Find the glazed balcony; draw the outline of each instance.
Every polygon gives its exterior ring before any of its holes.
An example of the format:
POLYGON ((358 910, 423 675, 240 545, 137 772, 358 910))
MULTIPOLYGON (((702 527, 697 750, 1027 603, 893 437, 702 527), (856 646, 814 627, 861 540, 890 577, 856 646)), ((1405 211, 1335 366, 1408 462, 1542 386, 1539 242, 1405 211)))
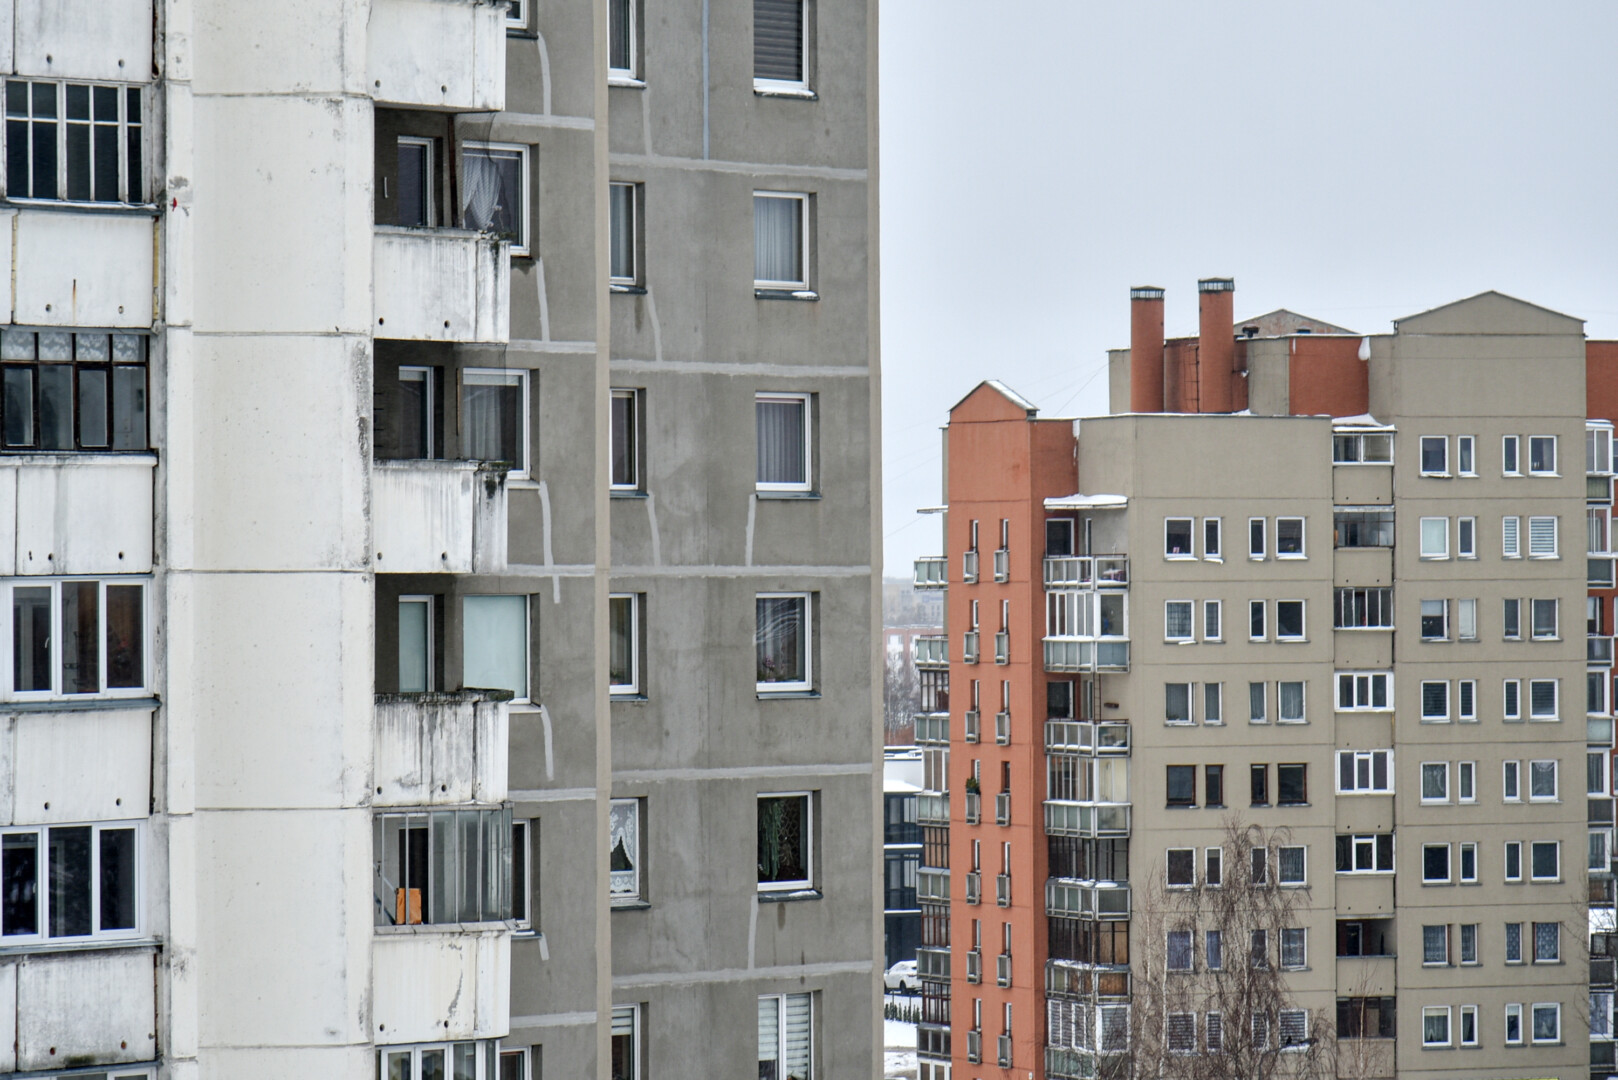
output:
POLYGON ((947 635, 922 635, 913 639, 914 658, 917 669, 930 670, 948 670, 948 663, 947 635))
POLYGON ((1592 666, 1609 667, 1613 665, 1614 651, 1614 638, 1609 635, 1587 635, 1587 663, 1592 666))
POLYGON ((380 104, 451 111, 498 112, 505 108, 506 68, 506 5, 498 0, 373 0, 368 27, 368 63, 372 97, 380 104))
POLYGON ((939 714, 918 714, 915 719, 915 740, 918 745, 934 745, 947 746, 950 738, 950 719, 947 713, 939 714))
POLYGON ((1128 556, 1119 554, 1086 556, 1047 556, 1044 560, 1044 582, 1047 589, 1062 588, 1127 588, 1129 581, 1128 556))
POLYGON ((947 587, 947 556, 931 556, 914 559, 914 576, 913 581, 915 589, 942 589, 947 587))
POLYGON ((1114 755, 1128 755, 1130 751, 1130 726, 1128 722, 1103 722, 1048 719, 1045 726, 1045 747, 1047 752, 1114 755))
POLYGON ((1045 800, 1045 830, 1048 835, 1067 836, 1086 838, 1121 837, 1130 835, 1131 819, 1131 806, 1127 803, 1103 803, 1066 800, 1045 800))
POLYGON ((1130 664, 1130 644, 1129 640, 1045 637, 1043 641, 1045 670, 1049 673, 1078 673, 1099 671, 1112 672, 1128 672, 1130 664))
MULTIPOLYGON (((373 228, 374 336, 389 339, 473 343, 507 343, 510 335, 510 241, 471 230, 446 228, 423 229, 378 225, 373 228)), ((430 0, 434 6, 452 6, 460 0, 430 0)))
POLYGON ((918 824, 922 826, 949 826, 949 797, 947 793, 924 793, 917 796, 917 814, 918 824))
POLYGON ((506 566, 507 523, 506 465, 471 461, 413 459, 375 461, 371 472, 375 570, 388 573, 500 574, 506 566))
POLYGON ((376 695, 374 735, 376 804, 392 806, 415 806, 501 803, 508 794, 509 691, 470 690, 451 692, 376 695))
POLYGON ((1131 917, 1130 888, 1128 882, 1086 882, 1052 879, 1046 885, 1046 915, 1055 917, 1106 920, 1122 920, 1131 917))

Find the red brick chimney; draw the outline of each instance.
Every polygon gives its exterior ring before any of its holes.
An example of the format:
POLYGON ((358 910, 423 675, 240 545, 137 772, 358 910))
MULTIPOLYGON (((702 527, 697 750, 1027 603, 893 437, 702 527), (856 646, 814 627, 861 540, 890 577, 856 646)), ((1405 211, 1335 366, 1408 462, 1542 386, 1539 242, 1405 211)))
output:
POLYGON ((1130 411, 1138 413, 1164 412, 1164 292, 1160 287, 1135 287, 1130 290, 1131 312, 1130 411))
POLYGON ((1199 279, 1199 340, 1198 377, 1200 392, 1200 413, 1228 413, 1234 410, 1235 353, 1233 304, 1234 280, 1229 278, 1199 279))

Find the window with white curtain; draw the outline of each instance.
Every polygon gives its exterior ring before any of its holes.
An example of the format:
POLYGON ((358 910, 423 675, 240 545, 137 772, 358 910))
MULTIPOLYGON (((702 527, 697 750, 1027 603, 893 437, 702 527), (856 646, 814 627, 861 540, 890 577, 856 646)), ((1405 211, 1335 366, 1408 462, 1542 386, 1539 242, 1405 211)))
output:
POLYGON ((777 192, 754 192, 755 227, 755 288, 804 290, 808 288, 807 247, 810 196, 805 193, 777 192))
POLYGON ((757 488, 762 491, 807 491, 811 489, 811 423, 810 394, 758 394, 756 398, 757 452, 757 488))
POLYGON ((644 897, 640 873, 641 859, 640 839, 643 808, 642 802, 639 798, 611 799, 609 806, 609 903, 616 905, 641 903, 644 897))
POLYGON ((465 459, 480 461, 499 461, 511 463, 511 476, 520 478, 528 476, 528 372, 515 370, 468 368, 462 374, 462 448, 465 459))
POLYGON ((812 1064, 812 993, 765 995, 758 997, 758 1018, 759 1080, 810 1080, 812 1064))
POLYGON ((529 188, 528 147, 516 144, 465 142, 462 148, 462 207, 465 226, 470 229, 486 231, 511 242, 510 254, 524 256, 530 253, 527 193, 529 188))
POLYGON ((463 686, 470 688, 511 690, 518 701, 526 701, 528 697, 528 598, 524 595, 470 595, 463 598, 463 686))

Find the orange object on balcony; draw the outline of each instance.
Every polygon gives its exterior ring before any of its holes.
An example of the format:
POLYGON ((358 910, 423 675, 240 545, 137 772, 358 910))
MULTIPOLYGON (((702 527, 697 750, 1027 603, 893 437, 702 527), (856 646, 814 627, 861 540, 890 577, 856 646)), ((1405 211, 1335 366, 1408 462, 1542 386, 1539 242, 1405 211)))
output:
POLYGON ((422 924, 422 890, 415 888, 397 888, 396 893, 396 902, 395 925, 422 924))

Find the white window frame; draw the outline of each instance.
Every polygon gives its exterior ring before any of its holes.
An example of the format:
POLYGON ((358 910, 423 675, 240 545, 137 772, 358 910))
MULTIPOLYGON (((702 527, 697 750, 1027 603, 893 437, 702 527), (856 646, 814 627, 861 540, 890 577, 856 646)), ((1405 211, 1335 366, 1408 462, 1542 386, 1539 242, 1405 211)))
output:
POLYGON ((609 694, 613 696, 637 697, 643 694, 643 680, 641 648, 641 593, 609 593, 609 603, 614 600, 629 600, 629 616, 630 682, 626 684, 611 684, 609 670, 609 694))
POLYGON ((1475 436, 1467 435, 1457 435, 1456 439, 1455 470, 1457 476, 1470 477, 1477 477, 1476 442, 1475 436), (1466 461, 1467 457, 1471 459, 1469 468, 1466 461))
POLYGON ((125 940, 143 937, 143 926, 148 914, 145 900, 146 878, 144 863, 146 856, 145 821, 141 819, 124 820, 51 822, 0 828, 0 837, 14 835, 32 835, 37 838, 35 878, 35 934, 12 934, 7 927, 3 941, 7 947, 125 940), (49 933, 52 892, 49 874, 49 830, 90 828, 90 851, 89 912, 92 926, 90 934, 55 937, 49 933), (100 887, 101 834, 107 830, 133 832, 135 880, 133 884, 134 927, 104 930, 99 928, 101 916, 100 887))
POLYGON ((1502 764, 1502 802, 1522 802, 1522 788, 1521 763, 1516 760, 1504 760, 1502 764))
POLYGON ((785 94, 791 96, 806 96, 810 94, 810 37, 812 33, 811 10, 807 0, 800 0, 800 24, 802 31, 800 65, 803 76, 802 80, 784 80, 761 78, 754 74, 753 87, 755 92, 767 94, 785 94))
POLYGON ((803 604, 803 623, 802 627, 804 662, 804 679, 788 682, 756 682, 756 692, 761 695, 811 692, 815 686, 814 596, 812 592, 799 591, 757 592, 754 598, 755 625, 757 618, 757 601, 763 599, 779 599, 800 598, 803 604))
POLYGON ((1517 515, 1507 515, 1502 518, 1502 559, 1518 559, 1522 557, 1521 538, 1521 518, 1517 515))
POLYGON ((1339 712, 1390 712, 1394 710, 1393 699, 1394 680, 1392 671, 1341 671, 1335 673, 1337 682, 1337 693, 1333 710, 1339 712), (1383 685, 1385 705, 1374 705, 1375 685, 1379 680, 1383 685), (1343 702, 1345 683, 1349 689, 1349 694, 1352 704, 1345 706, 1343 702), (1365 680, 1365 697, 1362 702, 1360 694, 1360 680, 1365 680))
POLYGON ((1561 1044, 1561 1004, 1540 1002, 1532 1004, 1529 1021, 1529 1036, 1534 1045, 1550 1045, 1561 1044), (1540 1038, 1537 1033, 1537 1014, 1542 1010, 1550 1010, 1555 1017, 1556 1025, 1556 1032, 1553 1037, 1544 1039, 1540 1038))
POLYGON ((1528 440, 1529 457, 1528 470, 1529 476, 1541 476, 1556 477, 1561 475, 1558 470, 1560 462, 1559 458, 1558 435, 1529 435, 1528 440), (1550 452, 1551 460, 1549 469, 1537 469, 1533 468, 1534 447, 1535 443, 1542 440, 1548 440, 1550 445, 1550 452))
POLYGON ((1421 803, 1425 805, 1442 805, 1451 803, 1450 792, 1450 762, 1421 762, 1420 769, 1421 784, 1419 793, 1421 803), (1443 793, 1439 796, 1428 796, 1425 781, 1428 770, 1433 768, 1441 769, 1443 793))
POLYGON ((1206 561, 1223 563, 1222 525, 1222 517, 1208 517, 1202 519, 1202 535, 1203 551, 1202 558, 1206 561), (1213 551, 1209 550, 1208 540, 1210 536, 1214 539, 1213 551))
POLYGON ((753 283, 755 289, 797 291, 809 291, 809 274, 811 255, 811 193, 786 191, 753 190, 753 200, 756 207, 758 199, 795 200, 799 203, 799 238, 800 244, 797 258, 799 277, 795 279, 760 279, 755 276, 753 283))
POLYGON ((1450 559, 1449 534, 1449 518, 1445 516, 1422 516, 1419 521, 1419 559, 1426 561, 1441 561, 1450 559), (1439 550, 1430 550, 1428 546, 1428 523, 1443 523, 1443 547, 1439 550))
POLYGON ((1421 605, 1435 603, 1441 605, 1441 616, 1443 621, 1440 634, 1433 636, 1426 635, 1424 628, 1418 625, 1420 632, 1420 640, 1424 642, 1439 642, 1451 640, 1450 611, 1448 599, 1433 600, 1429 599, 1419 600, 1418 611, 1418 618, 1424 620, 1427 614, 1421 610, 1421 605))
MULTIPOLYGON (((31 144, 35 122, 52 124, 55 129, 56 181, 57 196, 39 197, 8 192, 6 197, 13 203, 107 207, 150 205, 152 199, 146 198, 147 175, 152 166, 150 130, 155 96, 149 84, 77 78, 59 78, 17 75, 6 80, 27 83, 30 119, 24 120, 31 144), (88 121, 67 119, 66 89, 68 85, 88 87, 93 102, 95 88, 113 87, 117 96, 117 147, 119 200, 72 200, 68 199, 68 136, 70 128, 91 128, 91 153, 94 154, 94 129, 105 125, 88 121), (55 89, 55 118, 31 119, 34 85, 52 85, 55 89), (131 177, 128 147, 131 128, 138 129, 141 150, 140 175, 131 177), (139 123, 132 124, 129 118, 128 93, 132 90, 139 92, 141 116, 139 123)), ((92 163, 90 177, 93 196, 94 170, 92 163)))
POLYGON ((519 160, 520 225, 517 238, 510 242, 509 255, 517 257, 531 256, 532 246, 531 199, 530 195, 532 182, 530 148, 525 144, 466 140, 461 143, 461 189, 465 191, 465 167, 466 151, 477 151, 515 154, 519 160))
POLYGON ((1524 858, 1522 841, 1505 841, 1503 847, 1502 877, 1506 883, 1521 883, 1524 879, 1524 873, 1523 864, 1524 858), (1512 872, 1512 863, 1514 859, 1516 864, 1516 872, 1512 872))
POLYGON ((1503 435, 1502 440, 1502 476, 1514 477, 1523 475, 1522 467, 1520 435, 1503 435))
POLYGON ((1523 719, 1522 702, 1522 680, 1518 678, 1510 678, 1502 680, 1502 719, 1509 722, 1519 722, 1523 719))
POLYGON ((1519 1046, 1524 1044, 1523 1021, 1523 1005, 1519 1003, 1507 1003, 1505 1007, 1505 1014, 1504 1043, 1509 1046, 1519 1046), (1511 1033, 1514 1025, 1517 1033, 1511 1033))
POLYGON ((632 871, 609 871, 609 905, 616 907, 639 907, 646 903, 646 879, 644 871, 645 831, 645 804, 642 798, 614 798, 609 801, 609 833, 607 840, 610 853, 613 843, 610 815, 612 810, 632 807, 631 819, 634 825, 634 867, 632 871), (615 883, 610 879, 615 875, 632 875, 632 881, 615 883), (633 885, 633 891, 627 888, 628 883, 633 885))
POLYGON ((1529 784, 1528 801, 1532 803, 1560 803, 1559 766, 1558 759, 1535 759, 1528 762, 1528 774, 1529 784), (1541 776, 1549 774, 1551 790, 1548 795, 1535 794, 1536 772, 1541 776))
POLYGON ((1187 561, 1196 559, 1196 517, 1165 516, 1164 521, 1164 559, 1172 561, 1187 561), (1186 529, 1187 549, 1178 553, 1170 551, 1169 532, 1171 523, 1184 522, 1186 529))
POLYGON ((1276 629, 1275 640, 1279 642, 1303 642, 1307 640, 1306 601, 1299 599, 1277 599, 1276 604, 1276 629), (1300 632, 1296 634, 1282 634, 1281 629, 1281 623, 1280 612, 1282 604, 1297 604, 1301 623, 1300 632))
POLYGON ((1281 560, 1305 560, 1307 556, 1306 518, 1295 516, 1285 516, 1275 518, 1275 535, 1276 559, 1281 560), (1284 553, 1280 551, 1281 541, 1281 526, 1282 522, 1296 522, 1298 527, 1298 538, 1299 550, 1295 552, 1284 553))
POLYGON ((1476 542, 1477 532, 1476 523, 1478 519, 1474 516, 1461 516, 1456 518, 1456 558, 1472 560, 1477 558, 1476 542))
POLYGON ((1268 640, 1268 616, 1266 600, 1249 600, 1248 635, 1248 641, 1259 642, 1268 640), (1253 615, 1257 611, 1261 625, 1257 634, 1253 632, 1254 622, 1253 615))
POLYGON ((1427 1048, 1446 1048, 1453 1045, 1453 1034, 1451 1028, 1451 1008, 1447 1006, 1428 1006, 1422 1008, 1422 1047, 1427 1048), (1442 1039, 1428 1040, 1427 1021, 1430 1016, 1435 1019, 1442 1015, 1444 1029, 1442 1039))
POLYGON ((613 274, 611 265, 610 206, 609 211, 609 239, 608 276, 609 286, 633 287, 640 285, 640 229, 642 185, 638 182, 626 181, 612 181, 608 184, 610 197, 612 189, 627 189, 629 216, 628 250, 630 261, 630 273, 626 275, 613 274))
MULTIPOLYGON (((787 999, 804 999, 807 1006, 808 1018, 808 1066, 805 1080, 812 1080, 816 1074, 817 1059, 815 1034, 817 1005, 815 992, 760 994, 757 1000, 773 999, 777 1001, 777 1029, 776 1062, 783 1063, 786 1059, 787 999)), ((786 1068, 782 1064, 778 1069, 784 1073, 786 1068)), ((755 1033, 757 1024, 755 1011, 755 1033)))
POLYGON ((608 85, 645 86, 640 75, 639 9, 641 0, 626 0, 628 7, 628 44, 631 67, 627 68, 610 67, 611 4, 608 5, 609 11, 608 19, 609 53, 608 85))
POLYGON ((755 392, 754 399, 754 428, 755 444, 754 467, 755 489, 760 492, 781 492, 804 493, 814 491, 815 472, 813 452, 814 440, 813 435, 814 415, 811 392, 775 392, 755 392), (802 410, 804 477, 803 481, 779 482, 762 482, 757 480, 758 428, 757 407, 760 403, 777 404, 797 403, 802 410))
MULTIPOLYGON (((533 1080, 532 1069, 531 1051, 529 1047, 510 1047, 503 1044, 498 1051, 497 1062, 497 1069, 505 1060, 515 1059, 519 1062, 518 1073, 519 1080, 533 1080)), ((498 1080, 497 1077, 490 1080, 498 1080)))
POLYGON ((399 146, 415 146, 423 149, 425 166, 424 170, 426 185, 422 194, 425 201, 425 224, 421 227, 430 229, 438 226, 437 198, 435 197, 439 187, 436 156, 436 140, 429 137, 406 135, 399 135, 395 143, 399 146))
POLYGON ((478 385, 513 386, 518 387, 520 424, 517 443, 520 460, 512 463, 513 467, 507 474, 509 479, 525 480, 530 478, 530 465, 532 426, 531 408, 530 373, 527 369, 513 368, 486 368, 471 367, 462 369, 460 381, 461 391, 458 407, 464 413, 466 408, 465 387, 478 385))
POLYGON ((1203 636, 1202 641, 1210 643, 1220 643, 1224 641, 1223 634, 1222 601, 1215 599, 1202 601, 1203 636), (1209 630, 1210 620, 1213 624, 1213 632, 1209 630))
POLYGON ((1391 794, 1395 791, 1394 753, 1393 749, 1374 749, 1370 750, 1337 750, 1336 776, 1337 794, 1342 795, 1373 794, 1378 795, 1391 794), (1386 787, 1374 787, 1375 761, 1376 755, 1385 755, 1386 787), (1345 757, 1351 759, 1355 781, 1353 788, 1342 787, 1342 767, 1345 757), (1367 786, 1361 787, 1358 783, 1362 763, 1367 777, 1367 786))
POLYGON ((1290 888, 1302 888, 1308 886, 1308 845, 1278 845, 1276 852, 1276 882, 1279 887, 1290 888), (1297 851, 1302 853, 1303 865, 1303 872, 1301 878, 1294 880, 1288 880, 1283 875, 1284 860, 1282 856, 1284 852, 1297 851))
POLYGON ((1418 438, 1418 472, 1420 476, 1426 477, 1447 478, 1451 475, 1449 465, 1449 440, 1447 435, 1425 435, 1418 438), (1428 446, 1435 441, 1442 447, 1442 463, 1438 470, 1429 469, 1426 462, 1428 446))
POLYGON ((1555 679, 1530 679, 1527 686, 1528 706, 1528 717, 1531 722, 1555 722, 1559 720, 1559 705, 1560 701, 1559 680, 1555 679), (1536 713, 1533 702, 1535 685, 1548 684, 1552 685, 1554 698, 1554 706, 1550 714, 1536 713))
POLYGON ((1454 879, 1454 868, 1451 856, 1451 842, 1428 842, 1421 845, 1421 873, 1420 882, 1424 885, 1444 885, 1451 884, 1454 879), (1445 866, 1443 878, 1432 878, 1427 876, 1427 851, 1443 848, 1445 856, 1445 866))
POLYGON ((1249 559, 1255 561, 1262 561, 1268 557, 1268 535, 1265 517, 1249 517, 1248 522, 1248 533, 1249 559), (1255 537, 1254 530, 1257 525, 1257 534, 1256 538, 1258 542, 1256 550, 1254 544, 1255 537))
POLYGON ((1164 642, 1188 644, 1195 642, 1195 605, 1193 600, 1165 600, 1164 605, 1165 621, 1164 642), (1185 632, 1181 634, 1172 634, 1171 627, 1170 609, 1182 606, 1185 611, 1185 632))
POLYGON ((1529 559, 1559 559, 1559 522, 1557 516, 1547 515, 1534 515, 1528 517, 1529 550, 1528 555, 1529 559), (1542 527, 1548 522, 1550 543, 1548 550, 1543 549, 1536 539, 1536 526, 1542 527))
POLYGON ((1165 683, 1165 722, 1172 726, 1190 726, 1196 722, 1195 702, 1194 701, 1196 684, 1188 682, 1165 683), (1186 703, 1186 714, 1183 720, 1169 719, 1168 698, 1172 687, 1179 687, 1184 690, 1186 703))
POLYGON ((1477 802, 1477 763, 1473 761, 1461 761, 1456 763, 1456 801, 1460 804, 1469 804, 1477 802))
POLYGON ((1477 703, 1477 681, 1472 679, 1461 679, 1456 682, 1455 704, 1457 721, 1464 723, 1474 723, 1478 722, 1477 703))
POLYGON ((805 837, 804 863, 807 876, 802 879, 774 882, 757 882, 758 893, 801 892, 814 889, 816 870, 814 854, 816 836, 815 825, 815 793, 807 790, 794 791, 759 791, 755 798, 755 836, 756 840, 758 806, 764 799, 801 799, 804 807, 804 822, 803 829, 805 837))
POLYGON ((1527 855, 1529 880, 1537 883, 1558 882, 1562 880, 1560 850, 1560 841, 1537 841, 1529 841, 1527 855), (1554 847, 1556 855, 1556 874, 1540 876, 1535 866, 1534 854, 1536 849, 1545 845, 1550 845, 1554 847))
POLYGON ((1276 723, 1281 724, 1303 724, 1308 722, 1307 699, 1307 680, 1281 680, 1276 682, 1276 723), (1284 699, 1282 691, 1283 686, 1295 684, 1299 687, 1299 693, 1300 715, 1291 718, 1285 714, 1283 703, 1284 699))
POLYGON ((1420 720, 1424 723, 1447 723, 1450 719, 1450 686, 1448 680, 1423 680, 1421 684, 1420 705, 1420 720), (1439 713, 1428 712, 1427 687, 1441 687, 1443 691, 1443 711, 1439 713))
MULTIPOLYGON (((610 397, 614 400, 626 400, 630 401, 629 414, 630 431, 627 436, 629 443, 632 477, 627 483, 610 479, 610 459, 609 464, 609 487, 611 491, 632 493, 642 491, 641 459, 641 427, 642 393, 639 389, 618 387, 610 389, 610 397)), ((617 436, 609 414, 609 455, 611 451, 611 441, 617 436)))
MULTIPOLYGON (((435 659, 437 655, 435 617, 438 597, 428 594, 403 594, 398 597, 398 608, 402 609, 407 604, 415 604, 424 606, 426 611, 425 626, 426 630, 425 651, 425 688, 423 692, 431 693, 437 689, 436 684, 435 659)), ((402 655, 402 641, 399 649, 402 655)))
POLYGON ((621 1019, 628 1019, 631 1044, 631 1073, 622 1080, 640 1080, 642 1072, 642 1062, 644 1053, 642 1004, 637 1003, 612 1006, 609 1027, 609 1054, 612 1037, 615 1037, 612 1029, 621 1019))
POLYGON ((1393 833, 1372 834, 1344 834, 1349 840, 1352 868, 1347 870, 1337 869, 1335 873, 1356 875, 1375 874, 1391 875, 1395 872, 1396 862, 1395 838, 1393 833), (1378 841, 1383 836, 1388 837, 1390 852, 1390 864, 1385 868, 1381 868, 1377 865, 1378 857, 1378 841), (1363 848, 1369 851, 1369 864, 1362 867, 1359 857, 1363 848))
POLYGON ((69 577, 28 577, 0 579, 0 603, 4 604, 5 617, 0 619, 0 654, 6 662, 0 664, 0 701, 33 702, 59 701, 76 702, 149 698, 153 693, 153 628, 152 593, 155 581, 151 576, 80 575, 69 577), (63 644, 66 636, 62 621, 62 584, 97 582, 99 688, 91 693, 63 693, 63 644), (50 689, 24 691, 15 689, 15 589, 49 588, 50 622, 49 645, 50 689), (113 688, 107 685, 110 666, 107 645, 107 590, 108 586, 139 586, 141 590, 141 686, 113 688))

